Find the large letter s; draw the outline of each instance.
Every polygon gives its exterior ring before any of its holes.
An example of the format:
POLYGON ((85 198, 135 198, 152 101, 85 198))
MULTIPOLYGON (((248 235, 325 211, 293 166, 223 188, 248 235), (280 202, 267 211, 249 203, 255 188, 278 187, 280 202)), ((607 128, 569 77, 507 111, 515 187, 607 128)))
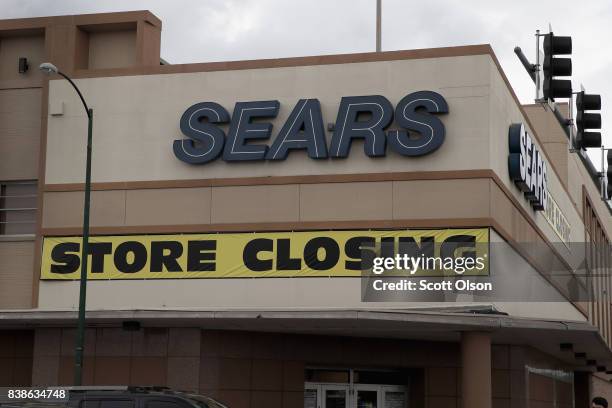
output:
POLYGON ((182 133, 190 139, 175 140, 173 144, 174 153, 177 158, 187 163, 194 164, 201 164, 209 162, 217 158, 223 150, 225 139, 225 135, 223 131, 213 124, 220 123, 228 123, 230 119, 229 113, 219 104, 212 102, 203 102, 192 105, 184 112, 180 120, 180 128, 182 133), (202 119, 207 119, 209 122, 203 122, 202 119), (200 144, 196 145, 195 140, 200 144))
POLYGON ((431 114, 446 113, 449 111, 447 103, 441 95, 432 91, 417 91, 406 96, 396 105, 395 118, 400 126, 408 130, 411 130, 420 134, 418 138, 411 138, 407 131, 399 130, 389 131, 387 135, 388 141, 392 149, 401 154, 407 156, 418 156, 427 154, 432 152, 441 146, 444 141, 445 135, 445 129, 441 120, 431 114))

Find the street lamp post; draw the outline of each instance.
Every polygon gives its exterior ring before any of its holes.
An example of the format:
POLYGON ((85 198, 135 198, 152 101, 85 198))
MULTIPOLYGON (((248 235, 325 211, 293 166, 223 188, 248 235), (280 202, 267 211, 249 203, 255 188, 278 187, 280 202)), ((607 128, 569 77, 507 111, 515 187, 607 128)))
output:
POLYGON ((376 0, 376 52, 381 52, 382 50, 382 0, 376 0))
POLYGON ((81 92, 74 82, 54 65, 50 63, 42 63, 39 68, 42 71, 48 74, 54 73, 62 76, 70 83, 77 93, 85 109, 88 119, 87 151, 86 152, 86 166, 83 219, 83 232, 81 254, 81 267, 78 318, 78 323, 77 336, 75 346, 75 360, 74 383, 77 386, 82 385, 83 354, 84 348, 85 316, 87 281, 89 242, 90 199, 91 183, 91 164, 92 142, 93 109, 89 108, 81 92))

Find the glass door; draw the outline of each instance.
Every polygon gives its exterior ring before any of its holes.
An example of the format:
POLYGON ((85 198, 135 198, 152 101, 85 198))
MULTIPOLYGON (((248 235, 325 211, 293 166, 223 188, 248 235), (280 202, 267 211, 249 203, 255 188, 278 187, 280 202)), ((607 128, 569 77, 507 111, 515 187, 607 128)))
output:
POLYGON ((320 408, 320 385, 314 385, 306 384, 304 392, 304 408, 320 408))
POLYGON ((349 408, 349 384, 322 384, 306 383, 304 393, 304 408, 349 408))
POLYGON ((353 394, 353 401, 352 408, 377 408, 381 407, 381 394, 379 385, 365 385, 367 384, 359 385, 355 384, 353 394))
POLYGON ((381 391, 382 397, 382 408, 408 408, 407 399, 407 392, 406 387, 400 386, 383 386, 381 391))
POLYGON ((407 394, 406 387, 402 386, 383 385, 373 384, 355 384, 353 388, 351 408, 407 408, 407 394))
POLYGON ((320 408, 348 408, 349 385, 326 385, 322 385, 322 403, 320 408))
POLYGON ((321 369, 317 371, 313 369, 305 375, 309 381, 304 382, 304 408, 409 408, 408 395, 408 377, 404 374, 391 371, 375 370, 361 370, 321 369))

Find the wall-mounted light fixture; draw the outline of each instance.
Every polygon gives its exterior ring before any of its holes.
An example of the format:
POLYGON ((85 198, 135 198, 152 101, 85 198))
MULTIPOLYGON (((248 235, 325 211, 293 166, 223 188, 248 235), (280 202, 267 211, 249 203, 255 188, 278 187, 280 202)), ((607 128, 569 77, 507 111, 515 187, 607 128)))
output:
POLYGON ((28 61, 26 57, 20 57, 19 60, 19 73, 22 74, 26 73, 28 71, 29 67, 28 61))
POLYGON ((128 331, 132 332, 141 330, 141 325, 139 321, 123 321, 122 324, 122 328, 124 331, 128 331))

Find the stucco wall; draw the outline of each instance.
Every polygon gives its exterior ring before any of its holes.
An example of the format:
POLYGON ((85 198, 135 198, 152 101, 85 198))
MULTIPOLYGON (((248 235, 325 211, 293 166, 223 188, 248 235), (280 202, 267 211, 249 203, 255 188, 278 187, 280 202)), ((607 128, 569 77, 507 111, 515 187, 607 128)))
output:
MULTIPOLYGON (((393 61, 178 74, 83 79, 76 81, 94 110, 94 152, 92 177, 94 182, 159 180, 324 174, 477 169, 488 167, 487 151, 488 129, 487 124, 489 55, 393 61), (421 90, 432 90, 441 93, 449 104, 450 113, 443 118, 447 133, 446 141, 436 153, 419 158, 405 158, 388 150, 388 157, 375 159, 365 156, 361 142, 355 144, 349 158, 342 160, 311 160, 302 152, 292 152, 286 161, 277 163, 226 163, 220 160, 201 166, 188 165, 175 158, 171 148, 173 140, 183 138, 178 126, 180 117, 186 108, 197 102, 212 101, 219 103, 231 112, 237 101, 278 99, 281 105, 278 117, 273 122, 273 136, 277 133, 299 98, 319 98, 325 123, 335 122, 341 96, 362 95, 383 95, 395 104, 408 93, 421 90)), ((49 118, 47 151, 46 184, 83 182, 83 173, 74 170, 84 168, 86 122, 80 102, 64 81, 50 81, 50 101, 65 101, 64 116, 49 118)))
MULTIPOLYGON (((491 55, 466 56, 190 73, 81 79, 77 82, 95 110, 93 182, 133 182, 375 173, 449 171, 443 179, 329 183, 323 182, 242 185, 183 188, 124 189, 119 183, 105 191, 94 191, 92 205, 92 225, 113 234, 113 228, 157 225, 180 229, 182 224, 211 225, 283 223, 344 222, 344 228, 380 221, 417 220, 423 225, 446 227, 461 223, 478 224, 478 220, 492 219, 516 241, 542 240, 528 220, 532 220, 550 242, 559 239, 541 213, 534 212, 507 175, 508 127, 513 122, 527 122, 491 55), (355 143, 348 159, 313 161, 302 152, 294 152, 283 162, 227 163, 221 160, 201 166, 187 165, 173 156, 172 140, 182 138, 177 124, 182 113, 193 102, 216 101, 231 111, 236 101, 279 99, 282 105, 278 117, 272 121, 276 133, 299 98, 320 98, 325 123, 334 122, 341 96, 381 94, 395 104, 406 94, 420 90, 431 90, 441 93, 449 103, 449 113, 442 118, 446 129, 446 141, 436 152, 419 158, 405 158, 389 151, 386 158, 368 159, 361 143, 355 143), (452 173, 477 169, 492 169, 502 186, 495 185, 490 178, 454 179, 452 173)), ((92 308, 205 307, 359 307, 359 279, 301 279, 242 280, 92 282, 88 301, 92 308)), ((50 81, 51 103, 64 102, 64 114, 49 118, 47 153, 45 183, 54 187, 44 195, 43 227, 58 230, 80 226, 81 191, 60 191, 71 183, 82 182, 82 173, 73 169, 83 168, 85 120, 80 103, 63 81, 50 81)), ((41 308, 73 308, 77 285, 73 282, 42 282, 40 286, 41 308)), ((580 219, 554 171, 549 168, 549 189, 574 227, 571 239, 581 236, 580 219)), ((564 308, 513 308, 518 315, 581 319, 572 305, 564 308)), ((526 274, 538 274, 519 256, 511 269, 501 266, 509 275, 517 264, 526 274)))

